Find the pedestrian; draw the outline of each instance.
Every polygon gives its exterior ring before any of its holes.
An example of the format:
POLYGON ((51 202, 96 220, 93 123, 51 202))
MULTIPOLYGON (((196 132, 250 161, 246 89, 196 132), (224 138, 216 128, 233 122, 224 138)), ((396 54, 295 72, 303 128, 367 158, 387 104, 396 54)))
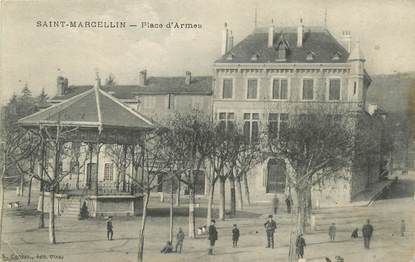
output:
POLYGON ((292 200, 290 195, 286 195, 288 196, 286 197, 285 201, 287 208, 287 213, 290 214, 291 212, 292 204, 292 200))
POLYGON ((306 246, 306 244, 305 239, 304 239, 302 234, 299 234, 296 240, 296 248, 297 258, 303 258, 304 254, 304 249, 306 246))
POLYGON ((334 241, 335 239, 336 232, 336 228, 335 223, 332 223, 330 227, 329 228, 329 232, 328 232, 330 240, 330 241, 334 241))
POLYGON ((358 238, 358 230, 360 229, 356 228, 352 231, 351 238, 358 238))
POLYGON ((209 252, 208 253, 209 255, 213 255, 213 249, 215 245, 216 240, 218 240, 218 233, 215 226, 215 221, 213 218, 211 221, 211 225, 209 226, 208 233, 208 238, 210 242, 209 252))
POLYGON ((173 246, 171 242, 169 241, 166 242, 166 243, 160 251, 160 253, 167 254, 167 253, 171 253, 173 250, 173 246))
POLYGON ((233 247, 237 247, 238 242, 240 234, 240 232, 238 228, 237 229, 237 224, 234 224, 233 226, 232 233, 233 247))
POLYGON ((264 224, 264 226, 266 230, 267 240, 267 244, 266 248, 270 248, 270 247, 274 248, 274 234, 277 226, 275 221, 273 220, 273 216, 271 215, 268 216, 268 222, 267 220, 264 224))
POLYGON ((279 206, 279 198, 276 196, 275 195, 272 201, 273 211, 274 216, 275 215, 277 215, 277 213, 279 206))
POLYGON ((108 217, 106 224, 107 230, 107 239, 109 240, 113 240, 113 230, 112 217, 110 217, 112 216, 108 217))
POLYGON ((401 228, 400 226, 401 236, 403 237, 405 236, 406 228, 405 220, 401 220, 401 228))
POLYGON ((370 242, 374 229, 372 225, 370 224, 370 220, 368 219, 366 224, 363 226, 362 231, 363 236, 364 240, 364 247, 367 249, 371 248, 370 247, 370 242))
POLYGON ((175 252, 181 253, 184 239, 185 237, 185 235, 181 227, 180 226, 178 232, 176 236, 176 241, 175 252))

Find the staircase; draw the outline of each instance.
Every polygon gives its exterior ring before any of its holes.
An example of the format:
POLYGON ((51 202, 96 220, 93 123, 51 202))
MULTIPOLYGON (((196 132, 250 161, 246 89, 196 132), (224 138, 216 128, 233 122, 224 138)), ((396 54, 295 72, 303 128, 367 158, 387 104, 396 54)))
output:
POLYGON ((78 218, 78 217, 80 213, 81 204, 80 203, 80 198, 76 196, 72 196, 72 197, 66 199, 62 199, 60 202, 60 216, 65 217, 78 218))

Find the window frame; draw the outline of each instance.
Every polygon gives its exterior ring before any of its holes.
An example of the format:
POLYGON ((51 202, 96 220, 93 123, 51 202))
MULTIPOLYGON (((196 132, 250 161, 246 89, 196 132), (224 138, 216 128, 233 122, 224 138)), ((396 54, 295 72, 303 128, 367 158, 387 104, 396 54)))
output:
POLYGON ((227 100, 235 98, 234 97, 234 78, 224 77, 226 78, 222 78, 221 85, 221 98, 223 99, 227 99, 227 100), (225 85, 224 87, 225 80, 227 80, 231 81, 231 97, 227 97, 225 98, 224 95, 224 89, 225 85))
POLYGON ((113 181, 114 177, 114 164, 110 162, 106 162, 105 164, 104 162, 104 174, 103 181, 113 181), (108 179, 106 175, 107 165, 110 165, 111 166, 109 170, 110 170, 110 179, 108 179))
POLYGON ((260 92, 259 93, 260 85, 260 79, 256 77, 248 77, 245 82, 245 98, 248 100, 259 100, 259 96, 260 92), (249 98, 248 95, 249 81, 252 80, 256 80, 257 83, 256 88, 256 97, 254 98, 249 98))
POLYGON ((271 124, 271 122, 277 123, 277 139, 279 139, 281 130, 281 123, 284 122, 289 123, 289 113, 287 112, 268 112, 268 116, 267 121, 268 126, 272 125, 271 124), (270 118, 271 114, 276 115, 277 115, 277 120, 271 120, 270 118), (287 120, 282 120, 282 115, 287 115, 287 120))
POLYGON ((288 101, 290 97, 290 89, 291 82, 289 77, 283 77, 275 76, 271 78, 270 91, 270 96, 271 100, 276 101, 288 101), (279 80, 279 86, 280 86, 279 90, 280 96, 281 98, 281 80, 286 80, 287 82, 287 98, 285 99, 278 98, 274 98, 274 91, 273 93, 274 85, 274 80, 279 80))
POLYGON ((312 77, 303 77, 301 80, 301 100, 304 101, 314 101, 316 100, 316 96, 315 83, 316 82, 314 78, 312 77), (304 99, 304 81, 307 80, 312 80, 313 86, 312 84, 313 90, 313 98, 311 99, 304 99))
POLYGON ((261 138, 260 137, 261 127, 260 128, 261 118, 261 113, 257 111, 242 111, 242 123, 243 121, 242 130, 242 131, 245 136, 244 131, 245 123, 248 122, 249 122, 249 142, 251 143, 253 142, 252 137, 252 123, 255 122, 257 123, 258 127, 258 135, 257 139, 261 138), (246 114, 250 114, 250 118, 249 119, 245 119, 244 116, 246 114), (258 119, 254 119, 253 116, 254 114, 258 114, 258 119))
POLYGON ((335 76, 331 76, 326 79, 326 97, 325 95, 326 101, 333 102, 337 102, 342 100, 342 81, 341 77, 335 76), (339 80, 339 99, 330 99, 330 86, 331 80, 339 80))

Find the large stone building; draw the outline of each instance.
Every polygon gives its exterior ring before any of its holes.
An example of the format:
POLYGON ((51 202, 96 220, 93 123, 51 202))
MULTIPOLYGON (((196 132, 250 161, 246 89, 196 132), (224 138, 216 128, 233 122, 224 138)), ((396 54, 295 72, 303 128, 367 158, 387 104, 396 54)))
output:
MULTIPOLYGON (((339 42, 326 28, 314 27, 305 27, 300 20, 298 27, 276 27, 272 24, 269 28, 257 29, 233 47, 233 35, 225 25, 222 42, 222 56, 214 62, 213 112, 217 121, 237 121, 243 125, 245 134, 252 139, 260 134, 269 121, 279 128, 283 126, 293 114, 308 114, 314 110, 325 110, 342 114, 353 113, 358 121, 370 121, 371 117, 366 111, 366 96, 371 80, 365 69, 365 61, 358 42, 352 43, 349 31, 343 32, 343 39, 339 42)), ((322 188, 314 188, 313 197, 314 205, 335 205, 349 202, 370 184, 377 181, 381 159, 374 159, 373 166, 348 170, 344 181, 333 181, 322 188)), ((257 166, 249 177, 249 183, 251 187, 251 198, 255 201, 268 200, 278 194, 282 199, 289 191, 287 183, 287 167, 282 159, 269 159, 262 164, 257 166)))
MULTIPOLYGON (((350 33, 345 31, 340 42, 326 29, 318 27, 305 27, 302 22, 296 27, 276 27, 272 25, 268 28, 259 28, 233 47, 233 34, 225 25, 222 42, 222 54, 213 64, 213 76, 193 77, 189 71, 182 77, 147 77, 147 71, 139 72, 139 82, 134 85, 103 85, 101 88, 135 110, 158 121, 163 121, 177 111, 189 111, 195 108, 214 114, 215 121, 237 121, 242 123, 245 134, 251 138, 257 136, 270 120, 280 127, 294 114, 306 113, 318 109, 336 110, 341 113, 357 113, 363 121, 372 121, 374 116, 366 112, 366 96, 371 80, 365 69, 365 60, 360 49, 358 42, 352 44, 350 33)), ((323 189, 317 187, 313 193, 313 199, 317 205, 333 205, 349 202, 370 184, 378 180, 381 157, 373 160, 372 166, 350 171, 346 180, 327 184, 323 189)), ((252 201, 268 201, 277 194, 282 198, 287 192, 286 174, 287 169, 280 159, 270 159, 253 169, 249 177, 252 201)), ((58 77, 58 95, 51 99, 51 103, 58 103, 87 90, 93 86, 70 86, 66 78, 58 77)), ((104 157, 99 167, 101 180, 112 178, 115 171, 110 159, 104 157)), ((203 183, 196 192, 201 195, 207 192, 202 176, 199 180, 203 183)), ((84 175, 80 179, 86 179, 87 168, 84 175)))

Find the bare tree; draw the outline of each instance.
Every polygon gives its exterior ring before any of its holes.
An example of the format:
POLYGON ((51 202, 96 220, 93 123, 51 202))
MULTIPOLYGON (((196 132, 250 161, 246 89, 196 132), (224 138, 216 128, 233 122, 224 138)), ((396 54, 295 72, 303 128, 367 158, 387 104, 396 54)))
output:
POLYGON ((166 141, 166 129, 161 128, 150 134, 147 134, 142 144, 140 144, 140 149, 139 153, 141 156, 141 160, 139 164, 142 174, 141 179, 132 177, 131 178, 144 194, 142 218, 138 236, 138 245, 137 262, 143 262, 145 231, 147 217, 147 210, 151 192, 162 183, 172 177, 172 174, 168 172, 171 168, 172 164, 171 158, 168 153, 166 141))
POLYGON ((198 110, 193 110, 192 112, 184 114, 177 113, 173 119, 167 124, 170 130, 169 149, 170 154, 173 156, 176 169, 175 175, 179 181, 188 187, 189 191, 189 237, 194 238, 196 235, 195 216, 194 211, 195 204, 196 184, 198 183, 196 174, 200 173, 210 154, 212 140, 212 122, 209 116, 198 110))
POLYGON ((242 189, 241 180, 244 180, 245 186, 245 194, 249 205, 250 205, 249 186, 248 188, 247 176, 250 170, 259 164, 263 159, 263 154, 262 149, 260 143, 251 143, 244 139, 240 146, 240 150, 238 151, 238 155, 236 159, 234 176, 233 176, 236 183, 236 192, 237 198, 238 208, 242 210, 244 205, 243 204, 243 196, 242 189))
POLYGON ((305 231, 307 215, 310 211, 311 193, 311 188, 321 182, 328 180, 334 180, 343 177, 345 172, 352 164, 354 160, 361 159, 369 154, 369 150, 374 148, 373 134, 370 126, 360 126, 366 122, 361 120, 361 114, 357 113, 341 114, 337 111, 331 111, 321 109, 303 114, 292 115, 286 125, 277 127, 273 123, 269 123, 268 130, 268 144, 270 155, 276 158, 283 159, 286 163, 288 167, 288 179, 289 187, 294 189, 296 196, 297 217, 296 228, 297 232, 302 233, 305 231))
POLYGON ((219 182, 219 218, 223 220, 225 219, 225 183, 228 178, 233 175, 234 169, 239 152, 241 148, 240 146, 245 139, 237 127, 234 122, 219 122, 214 129, 213 145, 209 159, 212 169, 212 173, 208 176, 209 186, 209 198, 207 214, 207 222, 210 222, 215 188, 216 183, 219 182))

